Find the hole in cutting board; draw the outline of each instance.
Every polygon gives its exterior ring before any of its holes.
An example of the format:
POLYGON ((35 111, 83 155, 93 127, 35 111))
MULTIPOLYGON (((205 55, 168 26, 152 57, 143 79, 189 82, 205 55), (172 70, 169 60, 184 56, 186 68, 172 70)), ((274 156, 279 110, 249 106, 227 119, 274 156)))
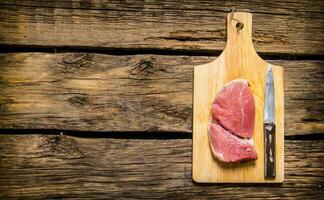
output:
POLYGON ((244 26, 244 24, 240 22, 236 23, 235 27, 239 30, 242 30, 244 26))

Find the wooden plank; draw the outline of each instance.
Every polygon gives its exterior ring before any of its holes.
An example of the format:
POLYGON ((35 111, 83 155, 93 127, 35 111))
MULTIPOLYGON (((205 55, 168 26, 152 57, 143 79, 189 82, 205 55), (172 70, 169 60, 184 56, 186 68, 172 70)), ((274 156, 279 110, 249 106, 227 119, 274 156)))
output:
POLYGON ((11 198, 38 199, 66 198, 119 199, 133 198, 138 199, 146 198, 173 199, 190 199, 194 198, 205 199, 263 199, 267 198, 276 199, 320 199, 324 194, 323 188, 324 180, 324 141, 286 141, 285 150, 285 183, 277 185, 241 185, 229 184, 215 185, 197 184, 192 182, 191 171, 191 139, 185 139, 170 140, 120 139, 99 138, 95 139, 64 136, 36 135, 0 135, 0 198, 5 199, 11 198))
MULTIPOLYGON (((209 63, 194 67, 193 116, 193 162, 193 177, 196 182, 205 183, 282 183, 284 178, 284 75, 282 66, 275 65, 264 60, 256 53, 252 43, 252 37, 251 33, 252 23, 252 13, 236 12, 227 16, 227 46, 221 55, 215 60, 209 63), (220 123, 226 129, 243 137, 251 135, 254 142, 254 148, 258 159, 254 161, 237 164, 233 166, 218 161, 222 155, 224 159, 228 159, 226 150, 222 153, 222 147, 218 149, 215 140, 213 146, 211 143, 211 138, 218 140, 221 134, 212 131, 208 133, 211 129, 211 106, 215 98, 225 86, 231 84, 230 82, 238 79, 245 80, 251 93, 253 99, 253 121, 248 120, 252 125, 252 130, 248 131, 246 127, 249 125, 243 122, 245 129, 245 134, 240 134, 224 124, 220 123), (275 116, 274 115, 275 130, 272 135, 275 133, 275 140, 265 139, 264 119, 265 97, 266 91, 267 73, 271 64, 272 65, 274 93, 273 101, 275 116), (277 164, 273 167, 277 175, 272 178, 265 177, 265 173, 267 168, 265 152, 269 150, 265 148, 266 140, 274 143, 272 150, 276 149, 273 160, 277 164), (244 24, 244 28, 238 31, 236 27, 237 21, 231 19, 233 17, 244 24), (209 153, 212 146, 213 154, 209 153)), ((245 106, 241 105, 242 113, 237 110, 234 114, 229 110, 225 103, 220 103, 219 112, 229 116, 233 114, 232 121, 237 120, 238 124, 242 119, 238 116, 243 115, 246 119, 252 112, 245 106)), ((228 94, 226 98, 232 106, 237 108, 237 102, 247 101, 246 93, 238 91, 236 102, 232 95, 228 94)), ((244 155, 249 154, 243 150, 239 153, 240 149, 235 150, 231 148, 231 151, 244 155)), ((224 117, 222 122, 231 120, 228 118, 224 117)), ((224 136, 228 141, 231 136, 224 136)))
MULTIPOLYGON (((13 53, 11 54, 0 54, 0 128, 37 129, 57 129, 89 131, 175 131, 191 133, 192 127, 192 84, 193 66, 209 62, 216 57, 146 55, 118 56, 95 54, 73 53, 56 54, 36 53, 13 53)), ((322 111, 324 106, 323 61, 293 61, 269 61, 270 62, 284 67, 285 73, 285 135, 296 135, 316 133, 323 133, 324 127, 322 111)))
POLYGON ((221 51, 225 45, 225 16, 233 6, 242 11, 252 12, 254 17, 253 30, 254 44, 258 52, 269 53, 310 54, 324 54, 323 37, 319 37, 324 31, 324 18, 321 0, 310 1, 304 0, 298 1, 294 0, 274 1, 210 1, 202 0, 196 1, 192 0, 174 1, 145 1, 131 0, 126 3, 122 1, 108 1, 60 0, 48 1, 44 0, 30 1, 10 1, 6 0, 0 2, 0 44, 11 45, 56 46, 69 46, 87 48, 124 48, 157 49, 199 51, 221 51))

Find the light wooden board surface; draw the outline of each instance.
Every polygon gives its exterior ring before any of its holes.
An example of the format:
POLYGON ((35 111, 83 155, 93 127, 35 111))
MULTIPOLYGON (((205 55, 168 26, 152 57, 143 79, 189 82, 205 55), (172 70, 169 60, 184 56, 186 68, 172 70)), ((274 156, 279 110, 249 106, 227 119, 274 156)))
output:
POLYGON ((276 122, 276 175, 275 179, 264 179, 264 146, 263 123, 263 115, 266 75, 269 63, 266 62, 259 57, 254 49, 252 41, 252 14, 249 13, 235 12, 233 17, 241 21, 244 25, 243 29, 238 31, 235 26, 237 22, 231 19, 231 13, 227 18, 227 43, 225 49, 218 59, 210 63, 198 66, 194 68, 193 133, 193 178, 196 182, 239 183, 265 183, 282 182, 284 178, 284 106, 283 81, 283 71, 282 67, 273 65, 275 93, 276 115, 275 124, 276 122), (229 165, 225 165, 217 161, 213 158, 209 144, 208 135, 208 122, 211 117, 211 105, 216 95, 226 83, 235 79, 244 79, 248 81, 254 97, 256 109, 255 118, 254 134, 253 138, 258 156, 257 161, 229 165))

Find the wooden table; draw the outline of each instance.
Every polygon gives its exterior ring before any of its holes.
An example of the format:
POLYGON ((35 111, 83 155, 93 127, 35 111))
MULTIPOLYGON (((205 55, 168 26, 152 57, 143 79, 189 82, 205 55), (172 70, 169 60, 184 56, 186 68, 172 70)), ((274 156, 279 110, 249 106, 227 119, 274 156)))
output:
POLYGON ((34 199, 69 198, 118 199, 137 198, 186 199, 235 199, 239 198, 256 199, 320 199, 324 197, 323 187, 324 183, 324 59, 324 28, 323 1, 252 1, 248 2, 234 1, 183 1, 179 2, 163 1, 117 1, 61 0, 13 1, 2 0, 0 4, 0 158, 0 199, 34 199), (197 184, 191 180, 192 122, 192 80, 193 66, 211 61, 217 57, 225 46, 225 16, 233 6, 242 11, 253 12, 253 37, 255 46, 261 57, 270 62, 284 66, 285 76, 285 183, 278 185, 197 184))

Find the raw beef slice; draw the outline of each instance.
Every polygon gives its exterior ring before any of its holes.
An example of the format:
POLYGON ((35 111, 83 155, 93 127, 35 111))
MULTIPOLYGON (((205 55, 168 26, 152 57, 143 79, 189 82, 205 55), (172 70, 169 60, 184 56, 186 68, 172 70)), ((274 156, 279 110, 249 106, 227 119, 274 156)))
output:
POLYGON ((224 129, 216 123, 212 123, 210 126, 210 134, 209 132, 210 145, 212 149, 213 155, 215 157, 221 161, 226 162, 235 162, 256 159, 257 155, 254 148, 252 139, 242 139, 235 136, 224 129))
POLYGON ((239 79, 231 82, 222 89, 217 96, 214 101, 212 107, 213 118, 222 126, 226 129, 239 136, 243 138, 248 138, 252 137, 254 127, 255 107, 254 99, 252 94, 247 84, 247 81, 239 79))
POLYGON ((230 82, 217 95, 212 105, 212 115, 213 119, 209 127, 209 139, 212 152, 214 157, 224 162, 236 162, 256 159, 257 155, 251 138, 253 134, 254 128, 255 106, 254 99, 246 80, 239 79, 230 82))

